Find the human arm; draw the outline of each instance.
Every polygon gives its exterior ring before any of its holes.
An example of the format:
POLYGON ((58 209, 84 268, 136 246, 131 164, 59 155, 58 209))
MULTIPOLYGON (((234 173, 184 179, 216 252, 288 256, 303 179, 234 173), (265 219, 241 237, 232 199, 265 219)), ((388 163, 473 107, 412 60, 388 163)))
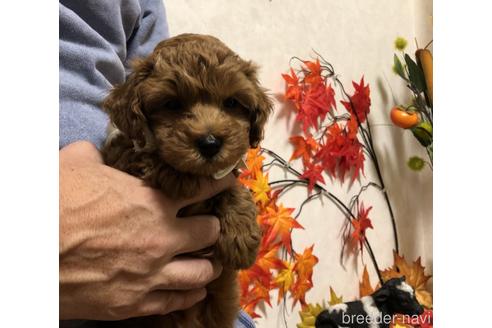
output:
POLYGON ((209 198, 235 184, 233 175, 216 182, 204 183, 197 197, 176 202, 169 200, 161 193, 144 185, 141 180, 104 165, 97 149, 89 142, 77 142, 60 150, 60 319, 73 319, 117 320, 131 317, 165 313, 190 307, 205 297, 205 286, 220 274, 221 266, 205 259, 185 258, 178 255, 198 250, 214 244, 218 237, 220 228, 217 218, 208 215, 183 218, 175 218, 179 209, 189 204, 209 198))

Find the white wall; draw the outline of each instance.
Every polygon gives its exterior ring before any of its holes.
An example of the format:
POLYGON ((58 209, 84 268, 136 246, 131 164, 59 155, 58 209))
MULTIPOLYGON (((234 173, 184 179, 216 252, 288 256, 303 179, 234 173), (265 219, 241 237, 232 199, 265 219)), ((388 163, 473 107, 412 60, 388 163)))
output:
MULTIPOLYGON (((392 73, 393 43, 396 36, 404 36, 409 42, 409 53, 415 51, 414 36, 418 37, 419 45, 424 45, 432 39, 432 1, 419 0, 355 0, 333 1, 313 0, 309 1, 289 0, 239 0, 233 1, 165 0, 171 36, 186 32, 210 34, 218 37, 244 58, 253 60, 261 65, 261 82, 275 95, 283 94, 284 84, 280 74, 288 69, 289 59, 293 56, 308 58, 314 55, 313 48, 334 65, 344 84, 351 91, 351 80, 358 81, 363 74, 371 87, 372 102, 370 120, 373 125, 376 146, 383 168, 383 173, 396 214, 402 253, 410 260, 420 255, 428 273, 432 273, 432 173, 428 170, 418 173, 410 172, 405 163, 408 157, 416 154, 426 156, 410 133, 389 125, 388 112, 394 103, 392 93, 399 103, 406 101, 409 95, 401 80, 392 73)), ((307 206, 299 220, 306 229, 294 231, 294 248, 300 250, 315 243, 314 251, 320 260, 314 271, 313 281, 315 287, 306 295, 307 302, 315 302, 329 297, 329 285, 347 301, 358 296, 358 282, 363 268, 362 261, 348 260, 345 271, 338 262, 341 246, 340 230, 345 219, 329 201, 316 201, 307 206)), ((380 194, 368 191, 364 203, 375 206, 370 216, 376 229, 367 232, 381 268, 392 265, 392 233, 387 209, 380 194)), ((267 126, 265 146, 288 158, 292 151, 288 138, 292 125, 283 118, 278 118, 280 106, 277 102, 277 111, 267 126)), ((265 308, 262 319, 257 320, 257 327, 284 327, 280 307, 265 308)), ((281 200, 286 206, 295 207, 305 195, 305 191, 300 189, 296 192, 291 192, 281 200)), ((336 182, 329 188, 346 201, 353 192, 336 182)), ((287 310, 287 327, 294 327, 299 319, 297 305, 292 313, 289 306, 287 310)), ((369 258, 365 257, 363 262, 368 264, 372 281, 377 282, 369 258)), ((375 174, 370 166, 366 166, 366 178, 375 178, 375 174)))

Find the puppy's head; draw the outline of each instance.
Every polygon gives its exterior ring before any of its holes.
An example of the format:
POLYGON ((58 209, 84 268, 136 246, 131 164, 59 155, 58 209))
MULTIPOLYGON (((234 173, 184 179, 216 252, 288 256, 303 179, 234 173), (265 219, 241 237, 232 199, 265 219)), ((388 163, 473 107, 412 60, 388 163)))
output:
POLYGON ((133 71, 125 83, 115 88, 105 100, 103 106, 110 116, 111 121, 124 133, 145 150, 159 153, 164 161, 179 171, 203 175, 211 175, 235 164, 250 147, 256 147, 263 136, 263 129, 273 104, 258 83, 255 65, 242 59, 214 37, 202 35, 184 34, 160 43, 149 57, 134 62, 133 71))

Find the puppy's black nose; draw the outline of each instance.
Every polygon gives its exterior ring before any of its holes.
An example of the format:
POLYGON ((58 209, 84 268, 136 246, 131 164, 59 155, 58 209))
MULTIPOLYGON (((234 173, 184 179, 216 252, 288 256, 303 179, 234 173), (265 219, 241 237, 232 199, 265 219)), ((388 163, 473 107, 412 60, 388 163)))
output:
POLYGON ((198 138, 196 142, 199 150, 202 155, 207 158, 211 158, 219 152, 221 148, 222 144, 222 139, 218 138, 211 134, 198 138))

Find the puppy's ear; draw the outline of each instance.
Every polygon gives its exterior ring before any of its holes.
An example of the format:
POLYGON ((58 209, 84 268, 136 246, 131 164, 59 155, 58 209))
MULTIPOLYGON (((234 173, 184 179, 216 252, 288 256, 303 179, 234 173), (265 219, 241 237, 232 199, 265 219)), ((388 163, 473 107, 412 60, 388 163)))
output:
POLYGON ((273 104, 270 98, 266 94, 266 90, 258 86, 257 89, 257 97, 258 101, 256 106, 251 113, 250 120, 250 132, 249 136, 250 140, 250 146, 254 148, 258 146, 259 142, 263 139, 264 131, 264 127, 269 116, 273 109, 273 104))
POLYGON ((114 88, 106 98, 103 103, 103 108, 109 115, 111 120, 116 126, 119 129, 130 138, 136 142, 139 147, 147 149, 153 145, 153 135, 148 126, 146 117, 142 107, 143 106, 139 95, 141 84, 151 73, 153 69, 153 63, 150 59, 135 60, 132 65, 133 71, 124 83, 114 88))
POLYGON ((250 130, 249 137, 250 147, 256 148, 261 140, 263 139, 264 129, 268 117, 273 110, 273 104, 271 99, 266 95, 266 90, 260 86, 257 76, 258 66, 254 63, 250 61, 244 61, 240 60, 242 71, 245 75, 253 84, 256 101, 256 105, 250 113, 250 130))

